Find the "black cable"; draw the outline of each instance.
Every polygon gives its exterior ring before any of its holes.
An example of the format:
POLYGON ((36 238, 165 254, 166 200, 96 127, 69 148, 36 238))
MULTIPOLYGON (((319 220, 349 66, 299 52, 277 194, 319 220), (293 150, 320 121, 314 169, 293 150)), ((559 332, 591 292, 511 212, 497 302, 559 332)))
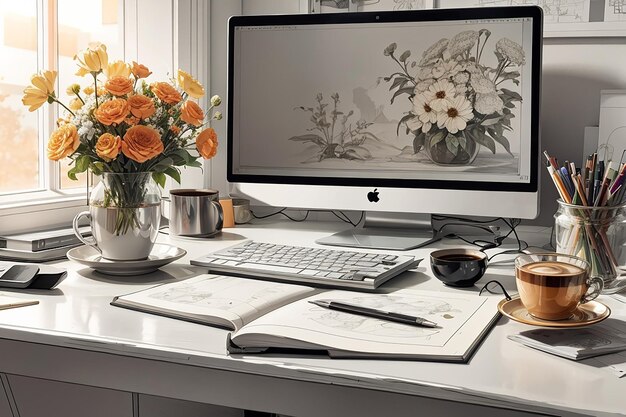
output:
POLYGON ((285 210, 287 210, 287 207, 284 207, 276 212, 265 215, 260 216, 255 214, 252 210, 251 212, 252 216, 257 219, 263 219, 271 217, 277 215, 282 215, 289 219, 290 220, 296 222, 301 222, 305 221, 308 217, 310 213, 310 210, 307 210, 305 216, 301 219, 296 219, 285 213, 285 210))
POLYGON ((356 223, 351 220, 344 212, 340 211, 337 212, 341 214, 341 216, 338 214, 333 210, 328 211, 331 213, 341 220, 352 225, 353 227, 357 227, 361 222, 364 216, 365 211, 361 211, 361 215, 359 219, 356 223))

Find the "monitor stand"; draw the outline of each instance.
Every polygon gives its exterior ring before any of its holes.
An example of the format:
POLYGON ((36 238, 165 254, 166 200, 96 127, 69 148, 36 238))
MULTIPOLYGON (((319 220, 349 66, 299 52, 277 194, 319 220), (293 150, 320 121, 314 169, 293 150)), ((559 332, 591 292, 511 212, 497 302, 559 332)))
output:
POLYGON ((316 243, 326 245, 391 250, 408 250, 427 245, 440 239, 434 236, 430 214, 365 212, 364 227, 347 230, 316 240, 316 243))

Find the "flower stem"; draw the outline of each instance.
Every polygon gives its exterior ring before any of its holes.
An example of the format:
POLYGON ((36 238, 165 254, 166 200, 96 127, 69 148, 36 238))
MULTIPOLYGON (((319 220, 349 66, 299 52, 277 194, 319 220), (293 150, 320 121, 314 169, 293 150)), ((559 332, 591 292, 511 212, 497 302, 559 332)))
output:
POLYGON ((73 116, 75 116, 75 114, 67 107, 61 102, 58 99, 54 98, 52 99, 64 108, 73 116))

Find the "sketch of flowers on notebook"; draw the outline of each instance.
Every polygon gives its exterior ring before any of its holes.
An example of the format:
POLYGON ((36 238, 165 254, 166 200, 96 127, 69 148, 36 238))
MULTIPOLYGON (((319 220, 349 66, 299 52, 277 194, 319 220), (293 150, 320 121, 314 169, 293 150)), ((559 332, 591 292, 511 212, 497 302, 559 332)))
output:
POLYGON ((307 162, 320 161, 330 158, 335 158, 353 160, 366 160, 372 157, 368 147, 377 142, 382 141, 367 128, 373 124, 362 119, 352 122, 355 111, 351 110, 347 113, 341 111, 339 93, 331 94, 332 103, 325 102, 322 93, 317 93, 315 100, 317 104, 313 107, 298 106, 294 109, 310 113, 310 121, 314 126, 306 129, 308 133, 292 137, 288 140, 306 143, 311 143, 315 145, 313 154, 307 162))
POLYGON ((400 69, 383 79, 391 84, 391 105, 400 95, 408 95, 410 108, 398 124, 398 129, 404 124, 407 134, 414 134, 413 149, 415 153, 424 151, 433 162, 440 165, 471 165, 482 145, 495 154, 499 145, 513 157, 506 133, 512 131, 511 122, 516 103, 522 101, 522 95, 511 89, 519 85, 520 72, 516 69, 525 64, 525 53, 521 46, 508 38, 502 38, 496 42, 493 52, 497 60, 495 68, 480 62, 485 56, 485 48, 491 35, 488 29, 462 31, 448 39, 440 39, 425 50, 418 61, 410 60, 411 53, 408 49, 396 57, 397 43, 392 43, 384 49, 383 54, 391 58, 400 69))

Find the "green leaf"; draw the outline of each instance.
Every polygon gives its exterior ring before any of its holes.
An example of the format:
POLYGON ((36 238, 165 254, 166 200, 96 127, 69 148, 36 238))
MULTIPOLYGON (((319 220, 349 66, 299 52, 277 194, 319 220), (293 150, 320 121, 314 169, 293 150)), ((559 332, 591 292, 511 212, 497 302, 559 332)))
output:
POLYGON ((439 130, 432 134, 429 139, 430 147, 434 146, 438 143, 446 138, 446 134, 443 130, 439 130))
POLYGON ((511 98, 513 100, 522 101, 522 96, 518 93, 511 90, 505 89, 507 88, 502 88, 500 91, 504 94, 511 98))
POLYGON ((416 135, 413 141, 413 149, 415 154, 416 154, 421 150, 425 143, 426 138, 426 134, 422 132, 420 132, 420 133, 416 135))
POLYGON ((513 156, 510 149, 510 145, 508 141, 503 135, 500 131, 500 133, 491 128, 487 128, 487 130, 490 136, 497 142, 504 147, 507 152, 512 156, 513 156))
POLYGON ((462 133, 458 136, 457 137, 459 144, 462 149, 467 150, 467 140, 463 132, 460 132, 462 133))
POLYGON ((75 165, 74 169, 76 173, 80 173, 85 172, 88 168, 91 161, 90 157, 87 155, 80 155, 75 161, 75 165))
POLYGON ((500 117, 494 117, 496 118, 491 118, 483 120, 483 121, 479 123, 484 126, 490 126, 499 123, 500 119, 500 117))
POLYGON ((397 87, 402 88, 409 80, 405 77, 404 77, 398 76, 400 77, 396 77, 393 82, 389 89, 390 91, 397 87))
POLYGON ((73 168, 69 170, 67 174, 70 179, 76 181, 78 180, 76 176, 76 172, 75 168, 73 168))
POLYGON ((166 175, 160 172, 154 172, 152 175, 152 177, 157 184, 162 188, 164 188, 166 183, 166 175))
POLYGON ((473 140, 477 143, 488 148, 494 155, 496 152, 496 146, 494 140, 485 134, 480 132, 479 129, 469 129, 465 131, 469 139, 473 140))
POLYGON ((198 161, 199 160, 195 160, 188 163, 187 162, 187 166, 192 167, 201 167, 203 166, 202 162, 198 161))
POLYGON ((447 149, 455 156, 457 156, 459 149, 459 141, 457 137, 451 134, 448 134, 445 141, 447 149))
POLYGON ((173 179, 179 184, 181 183, 180 172, 179 170, 173 167, 170 167, 163 171, 164 174, 169 176, 173 179))
POLYGON ((393 103, 396 97, 402 94, 407 94, 410 96, 412 96, 414 92, 414 88, 412 87, 405 87, 397 90, 393 95, 391 99, 390 104, 394 104, 393 103))
POLYGON ((101 162, 95 162, 91 164, 90 163, 90 168, 94 175, 99 176, 101 175, 104 169, 104 164, 101 162))

